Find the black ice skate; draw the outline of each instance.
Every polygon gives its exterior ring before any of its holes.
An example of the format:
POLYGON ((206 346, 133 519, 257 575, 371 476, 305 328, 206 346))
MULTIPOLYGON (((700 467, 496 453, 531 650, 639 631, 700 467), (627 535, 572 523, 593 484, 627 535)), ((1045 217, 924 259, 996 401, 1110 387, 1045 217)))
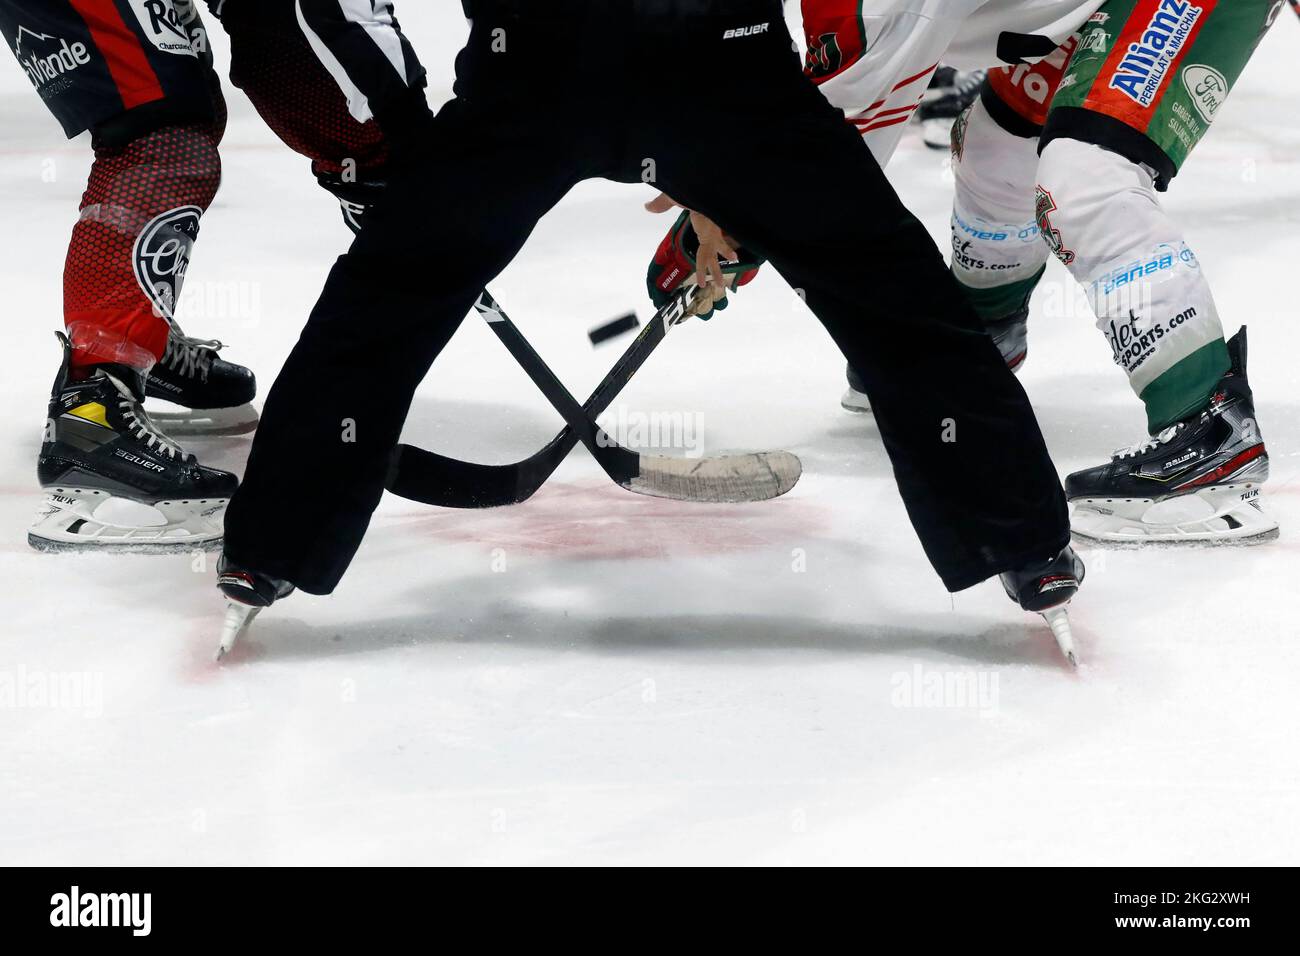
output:
POLYGON ((153 366, 146 380, 146 396, 151 399, 160 399, 183 407, 183 411, 152 412, 153 421, 167 433, 174 435, 232 435, 248 433, 256 428, 258 417, 251 403, 256 394, 256 380, 251 370, 220 358, 218 352, 224 347, 219 341, 191 339, 172 329, 163 358, 153 366))
POLYGON ((86 549, 164 552, 206 549, 220 545, 224 509, 238 482, 233 474, 203 467, 157 430, 141 406, 143 386, 141 373, 121 365, 99 365, 84 381, 69 380, 71 344, 60 334, 64 355, 51 398, 37 474, 47 497, 28 535, 29 543, 38 550, 53 551, 86 549))
POLYGON ((1074 506, 1073 529, 1076 539, 1111 544, 1192 543, 1258 543, 1278 536, 1278 526, 1259 506, 1260 490, 1269 473, 1268 455, 1256 421, 1253 399, 1246 372, 1246 331, 1244 327, 1227 343, 1232 364, 1205 408, 1138 445, 1117 452, 1109 463, 1069 475, 1066 482, 1067 496, 1074 506))
POLYGON ((941 65, 936 71, 916 113, 926 145, 934 149, 950 149, 953 126, 957 118, 977 99, 986 75, 984 70, 965 72, 941 65))
POLYGON ((1012 371, 1018 373, 1027 356, 1027 338, 1029 310, 1028 306, 1004 319, 996 321, 986 321, 985 326, 1007 365, 1012 371))
POLYGON ((229 601, 221 639, 215 658, 220 661, 230 652, 261 610, 292 594, 295 589, 290 583, 238 565, 223 554, 218 565, 218 587, 229 601))
POLYGON ((1077 593, 1084 579, 1086 566, 1069 545, 1060 554, 1041 563, 1001 575, 1001 581, 1008 596, 1025 610, 1041 614, 1049 624, 1060 649, 1072 666, 1078 666, 1078 657, 1074 644, 1066 607, 1077 593))
POLYGON ((848 365, 846 372, 848 387, 841 400, 841 406, 846 410, 855 414, 864 413, 869 413, 871 409, 865 386, 861 378, 852 367, 848 365))

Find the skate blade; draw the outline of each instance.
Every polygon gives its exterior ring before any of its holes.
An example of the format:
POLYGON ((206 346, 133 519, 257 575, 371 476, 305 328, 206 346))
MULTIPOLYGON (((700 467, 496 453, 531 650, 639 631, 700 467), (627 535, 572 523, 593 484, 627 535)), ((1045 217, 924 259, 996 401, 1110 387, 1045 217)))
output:
POLYGON ((1115 548, 1133 548, 1155 546, 1248 546, 1266 543, 1279 537, 1279 526, 1259 505, 1259 485, 1251 484, 1220 486, 1159 501, 1152 499, 1076 499, 1072 501, 1071 531, 1074 538, 1082 543, 1115 548))
POLYGON ((116 543, 100 540, 92 542, 59 540, 40 536, 30 531, 27 537, 28 546, 37 552, 51 554, 128 554, 148 556, 191 555, 196 552, 217 553, 223 548, 223 541, 221 537, 185 543, 161 541, 157 543, 127 542, 116 543))
POLYGON ((217 550, 222 544, 224 511, 229 499, 201 499, 160 502, 149 504, 116 497, 106 492, 80 489, 51 489, 28 532, 28 543, 35 550, 48 553, 127 553, 161 555, 217 550))
POLYGON ((852 389, 848 389, 842 397, 840 403, 842 408, 850 413, 859 414, 866 414, 872 412, 867 396, 852 389))
POLYGON ((952 145, 952 131, 955 121, 954 119, 944 118, 921 120, 922 138, 926 146, 935 150, 950 150, 952 145))
POLYGON ((1079 665, 1079 657, 1073 638, 1071 626, 1068 615, 1067 604, 1041 612, 1042 616, 1047 622, 1060 649, 1073 669, 1077 669, 1079 665))
POLYGON ((221 639, 214 659, 220 663, 233 649, 242 636, 247 632, 253 621, 263 608, 239 604, 233 601, 228 603, 221 639))
POLYGON ((243 435, 255 431, 259 423, 258 411, 250 404, 233 408, 204 410, 183 408, 169 404, 169 410, 159 411, 149 408, 148 412, 151 422, 169 437, 218 437, 243 435))

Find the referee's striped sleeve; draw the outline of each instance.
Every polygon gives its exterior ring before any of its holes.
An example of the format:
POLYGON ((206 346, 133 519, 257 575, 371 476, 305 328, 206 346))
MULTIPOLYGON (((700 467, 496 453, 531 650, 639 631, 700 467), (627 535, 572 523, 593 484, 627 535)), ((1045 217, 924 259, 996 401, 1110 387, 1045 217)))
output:
POLYGON ((314 52, 345 94, 351 115, 362 123, 383 113, 384 104, 401 102, 409 98, 409 91, 425 87, 425 71, 409 42, 402 33, 390 0, 294 0, 299 24, 314 52))

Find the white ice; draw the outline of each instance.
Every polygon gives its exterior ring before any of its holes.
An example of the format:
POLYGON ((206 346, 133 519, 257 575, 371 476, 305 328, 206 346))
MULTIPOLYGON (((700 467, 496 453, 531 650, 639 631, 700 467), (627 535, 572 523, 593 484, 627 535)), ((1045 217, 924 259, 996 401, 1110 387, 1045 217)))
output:
MULTIPOLYGON (((211 570, 184 557, 48 556, 29 551, 24 536, 39 499, 33 471, 57 355, 62 257, 89 164, 85 140, 67 144, 8 58, 0 56, 0 274, 10 346, 0 385, 0 568, 0 864, 742 862, 1152 864, 1295 863, 1297 850, 1300 419, 1295 263, 1300 262, 1300 140, 1293 92, 1300 26, 1285 13, 1168 200, 1210 273, 1228 326, 1250 322, 1253 381, 1274 467, 1265 502, 1283 526, 1279 542, 1251 549, 1089 553, 1089 579, 1073 611, 1085 667, 1070 674, 1040 620, 1018 612, 993 582, 950 598, 927 564, 907 521, 873 422, 839 411, 843 363, 826 335, 779 278, 766 273, 720 319, 675 331, 620 402, 627 413, 689 413, 709 450, 787 448, 802 456, 807 473, 787 499, 742 507, 691 506, 636 497, 611 486, 582 450, 525 506, 486 512, 437 511, 387 497, 348 579, 332 598, 295 597, 265 614, 232 662, 211 662, 223 614, 211 570)), ((348 235, 302 161, 276 142, 236 90, 223 190, 203 229, 181 319, 192 334, 219 338, 269 386, 348 235)), ((644 302, 645 264, 668 223, 640 211, 649 189, 590 183, 567 197, 492 290, 576 393, 587 394, 623 347, 590 348, 586 328, 644 302)), ((1066 302, 1067 276, 1054 265, 1037 301, 1024 380, 1063 475, 1141 437, 1144 417, 1087 313, 1066 302)), ((449 454, 496 462, 524 458, 562 424, 486 329, 468 321, 418 394, 406 437, 449 454)), ((943 246, 951 185, 943 157, 910 136, 890 174, 943 246)), ((444 98, 462 22, 409 3, 404 19, 444 98)), ((203 460, 241 471, 247 440, 191 441, 203 460)), ((864 271, 863 300, 881 280, 864 271)))

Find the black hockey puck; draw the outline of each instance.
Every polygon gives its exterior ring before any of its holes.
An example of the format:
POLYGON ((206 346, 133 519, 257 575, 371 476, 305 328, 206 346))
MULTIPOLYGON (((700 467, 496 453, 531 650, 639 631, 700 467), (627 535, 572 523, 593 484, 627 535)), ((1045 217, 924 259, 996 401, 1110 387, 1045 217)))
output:
POLYGON ((599 345, 625 333, 639 328, 639 319, 633 311, 624 315, 591 329, 588 334, 593 346, 599 345))

